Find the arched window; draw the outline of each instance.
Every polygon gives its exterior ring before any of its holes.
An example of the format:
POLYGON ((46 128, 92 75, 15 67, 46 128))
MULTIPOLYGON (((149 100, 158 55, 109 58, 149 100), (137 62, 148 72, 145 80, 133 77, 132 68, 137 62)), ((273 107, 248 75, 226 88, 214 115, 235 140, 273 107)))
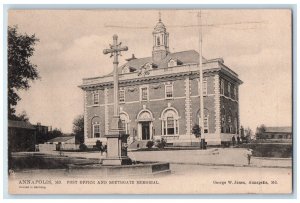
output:
POLYGON ((179 128, 178 130, 179 125, 178 121, 179 117, 178 116, 178 112, 173 108, 169 108, 164 110, 161 117, 162 121, 162 135, 178 135, 179 133, 179 128))
POLYGON ((157 37, 157 46, 160 46, 160 37, 157 37))
POLYGON ((100 118, 97 116, 93 118, 92 121, 92 137, 95 138, 99 138, 101 137, 100 130, 100 118))
POLYGON ((126 134, 129 134, 129 124, 130 122, 128 114, 124 112, 121 112, 120 115, 120 119, 122 123, 122 127, 125 131, 126 134))

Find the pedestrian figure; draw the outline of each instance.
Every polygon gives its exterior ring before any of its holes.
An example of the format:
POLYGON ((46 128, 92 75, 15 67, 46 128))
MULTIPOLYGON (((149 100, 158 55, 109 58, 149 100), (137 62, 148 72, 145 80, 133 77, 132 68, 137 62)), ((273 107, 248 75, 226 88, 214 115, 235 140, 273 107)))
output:
POLYGON ((237 138, 237 144, 240 144, 240 140, 241 142, 239 135, 237 138))
POLYGON ((236 141, 234 136, 232 137, 232 141, 233 147, 235 145, 235 141, 236 141))
POLYGON ((251 158, 252 154, 252 150, 250 149, 248 149, 246 153, 247 158, 248 162, 248 165, 250 165, 251 158))

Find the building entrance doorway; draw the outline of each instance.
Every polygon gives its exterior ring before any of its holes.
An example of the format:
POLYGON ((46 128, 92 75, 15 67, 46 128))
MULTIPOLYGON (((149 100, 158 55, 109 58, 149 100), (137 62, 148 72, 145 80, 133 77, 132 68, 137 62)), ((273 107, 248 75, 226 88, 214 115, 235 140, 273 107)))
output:
POLYGON ((149 140, 150 138, 150 122, 141 122, 142 132, 142 140, 149 140))
POLYGON ((151 112, 144 107, 146 106, 143 106, 144 109, 140 111, 137 117, 138 126, 138 139, 141 140, 149 140, 153 139, 153 120, 154 120, 151 112))

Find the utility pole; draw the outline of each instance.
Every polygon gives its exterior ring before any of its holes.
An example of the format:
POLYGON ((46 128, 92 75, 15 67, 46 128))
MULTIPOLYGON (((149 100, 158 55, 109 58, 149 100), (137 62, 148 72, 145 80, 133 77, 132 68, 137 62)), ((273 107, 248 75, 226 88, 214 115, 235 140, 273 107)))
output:
POLYGON ((200 117, 201 135, 201 139, 205 138, 204 137, 204 111, 203 94, 203 75, 202 58, 202 30, 201 13, 201 9, 198 13, 198 23, 199 41, 198 45, 199 59, 199 88, 200 106, 200 117))

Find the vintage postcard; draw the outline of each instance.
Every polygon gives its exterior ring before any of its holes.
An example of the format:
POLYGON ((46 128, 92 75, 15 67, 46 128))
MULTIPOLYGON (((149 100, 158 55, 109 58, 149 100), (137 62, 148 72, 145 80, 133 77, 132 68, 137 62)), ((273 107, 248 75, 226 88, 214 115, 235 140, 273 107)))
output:
POLYGON ((10 194, 292 194, 293 188, 292 78, 292 9, 170 9, 166 10, 136 9, 46 10, 37 9, 33 10, 11 9, 8 13, 7 41, 8 65, 8 185, 10 194))

